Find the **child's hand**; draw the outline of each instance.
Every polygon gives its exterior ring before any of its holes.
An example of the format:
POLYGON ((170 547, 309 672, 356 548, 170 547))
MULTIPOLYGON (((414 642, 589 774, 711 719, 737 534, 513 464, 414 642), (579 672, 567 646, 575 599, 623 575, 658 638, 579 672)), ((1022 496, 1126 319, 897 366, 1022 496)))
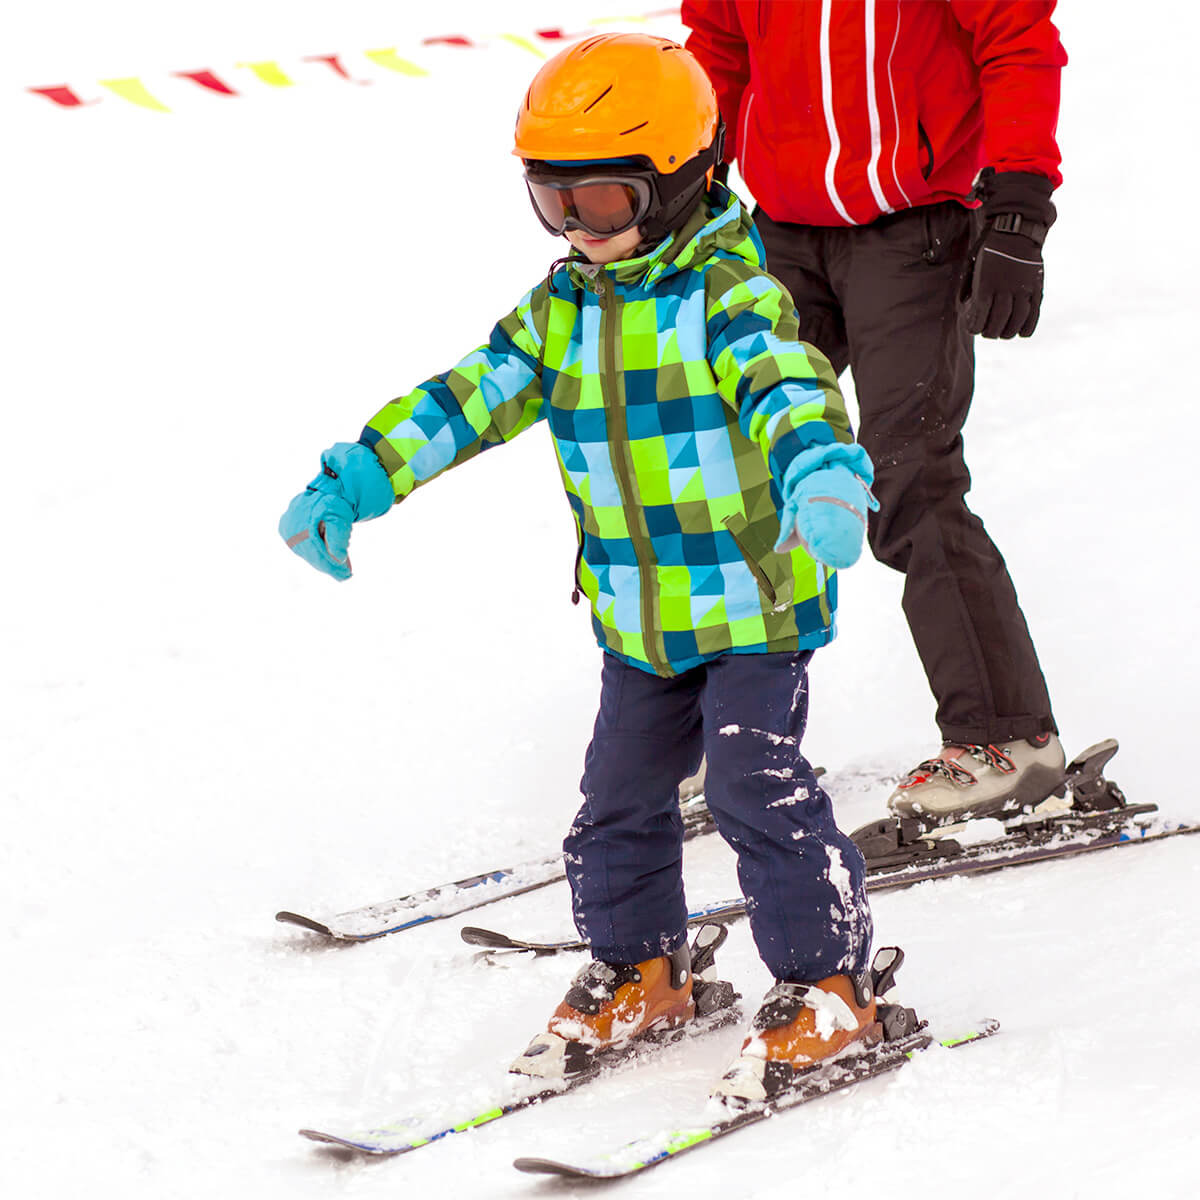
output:
POLYGON ((844 464, 835 463, 819 468, 798 479, 787 490, 787 497, 781 513, 781 533, 774 550, 782 554, 801 546, 816 560, 836 569, 846 568, 854 564, 861 555, 868 509, 877 510, 879 505, 869 488, 869 482, 844 464))
POLYGON ((289 505, 279 523, 279 531, 289 548, 311 565, 339 580, 349 579, 352 572, 347 552, 353 522, 381 515, 392 506, 394 495, 389 478, 372 451, 360 443, 339 443, 322 455, 322 472, 289 505))
POLYGON ((351 508, 340 493, 316 486, 322 481, 318 480, 291 501, 279 524, 279 531, 289 548, 311 565, 339 580, 348 579, 352 573, 348 553, 348 548, 353 517, 351 508))

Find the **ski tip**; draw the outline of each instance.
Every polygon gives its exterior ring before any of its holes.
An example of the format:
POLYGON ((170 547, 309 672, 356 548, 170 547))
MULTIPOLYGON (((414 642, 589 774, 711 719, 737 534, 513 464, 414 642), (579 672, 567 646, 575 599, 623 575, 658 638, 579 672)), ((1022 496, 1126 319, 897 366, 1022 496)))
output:
POLYGON ((275 914, 275 919, 279 922, 293 925, 318 934, 339 940, 344 940, 327 925, 303 915, 287 911, 280 911, 275 914))
POLYGON ((376 1147, 358 1142, 351 1139, 311 1129, 299 1129, 298 1134, 310 1140, 331 1147, 379 1157, 387 1157, 397 1153, 393 1150, 376 1147))
POLYGON ((313 1129, 303 1128, 297 1131, 299 1135, 309 1140, 326 1144, 345 1145, 344 1139, 313 1129))
POLYGON ((512 1164, 517 1170, 531 1174, 550 1175, 571 1178, 603 1178, 598 1172, 558 1161, 535 1157, 518 1157, 512 1164))
POLYGON ((953 1048, 988 1038, 998 1033, 1001 1028, 999 1021, 993 1018, 985 1018, 976 1023, 974 1027, 959 1034, 937 1039, 940 1043, 945 1048, 953 1048))
POLYGON ((499 932, 471 926, 463 926, 460 931, 460 937, 467 944, 493 949, 518 949, 522 947, 511 938, 504 934, 499 932))

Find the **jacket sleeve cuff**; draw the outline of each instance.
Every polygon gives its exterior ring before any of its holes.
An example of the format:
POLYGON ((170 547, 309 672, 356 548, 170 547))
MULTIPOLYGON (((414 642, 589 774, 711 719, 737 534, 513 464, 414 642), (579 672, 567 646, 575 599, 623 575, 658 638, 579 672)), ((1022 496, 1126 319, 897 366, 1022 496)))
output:
POLYGON ((984 214, 989 217, 1001 214, 1014 213, 1030 220, 1039 222, 1049 227, 1056 220, 1056 209, 1051 200, 1054 185, 1050 179, 1032 172, 1000 171, 988 166, 981 172, 974 193, 982 202, 984 214))

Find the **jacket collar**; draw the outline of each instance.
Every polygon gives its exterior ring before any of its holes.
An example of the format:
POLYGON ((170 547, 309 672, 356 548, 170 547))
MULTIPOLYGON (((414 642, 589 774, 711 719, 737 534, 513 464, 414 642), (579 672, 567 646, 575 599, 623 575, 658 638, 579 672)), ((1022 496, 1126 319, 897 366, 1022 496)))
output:
POLYGON ((764 265, 765 253, 752 221, 737 197, 722 185, 714 182, 704 197, 681 228, 640 256, 610 264, 592 264, 576 250, 563 263, 574 286, 588 290, 594 289, 594 280, 603 273, 616 284, 652 286, 662 279, 706 260, 718 249, 760 268, 764 265))

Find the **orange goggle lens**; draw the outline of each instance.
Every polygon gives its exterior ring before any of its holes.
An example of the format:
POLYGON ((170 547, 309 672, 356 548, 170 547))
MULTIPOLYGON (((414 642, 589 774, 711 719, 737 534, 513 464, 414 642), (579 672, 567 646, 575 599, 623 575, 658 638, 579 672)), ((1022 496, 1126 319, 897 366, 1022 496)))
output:
POLYGON ((636 226, 649 215, 653 202, 653 194, 648 181, 642 179, 609 177, 559 182, 526 180, 531 199, 538 217, 548 231, 559 235, 575 227, 598 238, 614 236, 636 226))

